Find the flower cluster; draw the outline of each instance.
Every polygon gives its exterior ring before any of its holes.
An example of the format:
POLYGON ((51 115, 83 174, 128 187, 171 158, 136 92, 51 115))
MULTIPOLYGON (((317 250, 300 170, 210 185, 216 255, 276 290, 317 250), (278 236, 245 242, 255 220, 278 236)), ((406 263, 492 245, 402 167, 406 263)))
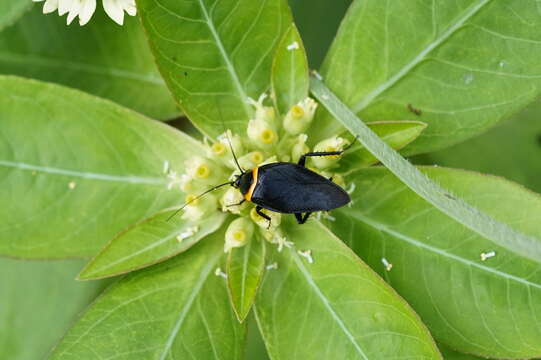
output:
MULTIPOLYGON (((96 0, 32 0, 35 2, 41 2, 45 1, 42 13, 47 14, 58 10, 58 14, 61 16, 68 14, 67 19, 68 26, 77 17, 79 17, 79 24, 82 26, 88 23, 96 9, 96 0)), ((136 11, 135 0, 102 0, 103 7, 108 16, 118 24, 123 26, 124 16, 124 12, 131 16, 136 16, 136 11)))
MULTIPOLYGON (((302 155, 310 151, 307 141, 308 137, 305 133, 312 121, 318 103, 308 97, 292 107, 283 118, 277 116, 273 107, 265 106, 266 93, 256 101, 250 98, 249 102, 255 109, 253 118, 249 122, 247 128, 247 138, 242 138, 237 134, 232 134, 229 130, 218 137, 215 143, 206 143, 207 151, 205 156, 198 156, 185 161, 186 172, 180 176, 170 172, 170 187, 178 187, 186 194, 183 218, 194 222, 199 220, 218 209, 238 215, 238 218, 231 222, 226 232, 224 251, 228 251, 232 248, 244 246, 258 230, 267 241, 277 244, 279 252, 285 246, 292 246, 280 226, 281 214, 265 210, 262 211, 271 218, 270 222, 255 212, 255 206, 248 202, 242 202, 243 196, 237 188, 229 187, 218 190, 196 199, 197 195, 219 183, 233 180, 239 173, 231 149, 235 152, 240 166, 246 171, 265 164, 278 161, 297 162, 302 155)), ((338 156, 312 157, 312 170, 332 179, 340 185, 344 186, 342 177, 338 174, 333 174, 332 169, 338 160, 338 156)), ((314 146, 313 151, 341 151, 350 143, 341 137, 334 136, 318 143, 314 146)))

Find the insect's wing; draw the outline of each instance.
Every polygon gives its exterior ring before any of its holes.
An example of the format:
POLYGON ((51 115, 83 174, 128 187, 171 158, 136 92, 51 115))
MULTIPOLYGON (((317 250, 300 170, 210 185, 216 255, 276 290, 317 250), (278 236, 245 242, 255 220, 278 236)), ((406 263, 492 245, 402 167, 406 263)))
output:
POLYGON ((292 163, 277 163, 270 166, 261 168, 259 181, 252 197, 253 202, 263 207, 274 211, 286 213, 311 212, 325 210, 329 210, 340 207, 346 204, 350 201, 349 195, 340 187, 322 176, 305 168, 292 163))

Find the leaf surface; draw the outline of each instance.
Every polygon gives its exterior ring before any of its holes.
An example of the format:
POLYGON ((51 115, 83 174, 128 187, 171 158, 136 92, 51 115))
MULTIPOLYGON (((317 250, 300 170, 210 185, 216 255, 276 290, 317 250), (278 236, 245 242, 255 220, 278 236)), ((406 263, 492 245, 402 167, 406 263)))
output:
MULTIPOLYGON (((107 98, 154 118, 165 120, 176 116, 179 112, 163 80, 158 72, 138 19, 126 16, 124 25, 120 27, 107 17, 102 9, 98 9, 88 24, 82 27, 77 24, 70 27, 66 26, 66 19, 55 13, 47 15, 40 13, 44 3, 40 3, 13 26, 0 33, 0 74, 15 75, 53 82, 76 88, 101 97, 107 98)), ((23 3, 27 1, 3 1, 3 3, 23 3)))
POLYGON ((433 153, 422 155, 416 161, 421 164, 436 164, 447 167, 457 167, 502 176, 510 180, 515 181, 539 193, 541 193, 541 160, 541 102, 536 102, 515 116, 509 121, 504 122, 482 135, 447 149, 433 153))
POLYGON ((269 88, 272 58, 276 47, 283 33, 291 23, 291 16, 285 0, 196 0, 192 1, 162 0, 138 0, 137 4, 159 68, 174 96, 184 112, 194 124, 208 136, 213 137, 223 132, 222 119, 233 132, 244 133, 247 121, 251 118, 254 112, 252 107, 247 103, 248 97, 256 99, 269 88))
POLYGON ((148 119, 112 103, 83 93, 58 86, 14 77, 0 77, 0 177, 2 184, 0 191, 2 202, 0 209, 0 253, 20 257, 43 258, 84 257, 93 256, 98 249, 126 227, 164 208, 179 204, 182 193, 178 190, 167 190, 168 177, 163 171, 164 162, 169 161, 171 170, 182 172, 184 160, 203 151, 201 145, 187 136, 163 124, 148 119))
POLYGON ((267 271, 255 306, 258 322, 271 358, 275 360, 289 359, 388 359, 397 356, 415 358, 442 359, 430 335, 415 313, 393 290, 366 265, 359 260, 343 243, 318 222, 310 221, 301 227, 290 221, 286 233, 295 244, 295 248, 285 248, 281 253, 274 251, 269 261, 277 261, 278 269, 267 271), (311 250, 313 264, 296 251, 311 250))
POLYGON ((275 103, 280 114, 284 115, 296 104, 308 96, 309 86, 308 62, 307 57, 302 40, 295 25, 292 24, 283 36, 275 52, 272 69, 271 80, 275 103))
MULTIPOLYGON (((377 270, 414 308, 429 327, 436 340, 462 352, 493 358, 531 358, 541 356, 541 265, 498 246, 465 227, 457 223, 417 196, 384 168, 377 167, 359 170, 351 174, 350 180, 355 182, 356 190, 352 195, 353 205, 334 212, 336 221, 328 226, 373 268, 377 270), (393 264, 390 271, 384 271, 383 261, 393 264), (491 254, 495 255, 482 260, 483 254, 491 254)), ((464 171, 440 168, 422 168, 425 174, 496 219, 512 225, 525 234, 541 237, 541 197, 503 179, 464 171)))
POLYGON ((227 266, 228 286, 231 301, 237 317, 241 322, 245 320, 253 304, 263 276, 265 271, 266 249, 265 239, 260 236, 255 236, 243 247, 231 249, 228 258, 227 266))
POLYGON ((229 303, 226 286, 226 280, 215 275, 214 271, 223 262, 223 232, 206 238, 187 252, 170 260, 128 275, 113 286, 97 300, 93 304, 71 329, 57 347, 51 357, 52 360, 106 358, 141 360, 145 359, 241 359, 243 351, 244 329, 237 320, 229 303))
POLYGON ((20 0, 18 1, 2 1, 0 4, 0 31, 13 23, 27 10, 31 7, 32 3, 30 0, 20 0))
POLYGON ((161 211, 122 232, 101 250, 85 267, 77 278, 84 280, 94 279, 118 275, 145 267, 162 261, 187 250, 199 241, 216 230, 222 225, 225 218, 224 213, 218 212, 199 221, 194 222, 186 221, 178 214, 174 215, 177 209, 161 211))
MULTIPOLYGON (((538 60, 541 56, 541 5, 536 0, 520 0, 500 1, 488 0, 432 1, 418 0, 406 1, 356 0, 350 7, 324 63, 321 72, 327 84, 352 110, 366 121, 408 119, 411 115, 408 104, 423 111, 420 120, 430 124, 422 136, 409 147, 409 154, 432 151, 462 141, 479 133, 533 101, 541 93, 541 64, 538 60)), ((334 132, 341 126, 326 114, 321 113, 319 119, 320 136, 334 132)))
POLYGON ((498 221, 460 198, 452 195, 446 190, 421 172, 384 142, 339 99, 317 77, 311 77, 311 91, 338 120, 371 152, 374 156, 403 182, 418 195, 461 224, 509 250, 528 258, 541 262, 541 244, 539 239, 534 236, 528 235, 518 231, 505 222, 498 221))
POLYGON ((47 262, 23 261, 4 258, 0 258, 0 271, 1 275, 0 288, 0 342, 0 358, 12 360, 45 359, 47 355, 79 313, 98 293, 105 286, 105 282, 80 283, 73 279, 84 262, 78 260, 47 262))

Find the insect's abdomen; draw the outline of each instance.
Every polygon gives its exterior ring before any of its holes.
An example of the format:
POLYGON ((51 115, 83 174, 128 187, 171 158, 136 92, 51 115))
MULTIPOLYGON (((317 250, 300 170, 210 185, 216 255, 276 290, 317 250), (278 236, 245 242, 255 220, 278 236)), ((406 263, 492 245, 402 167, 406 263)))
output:
POLYGON ((253 193, 251 201, 267 209, 278 212, 285 213, 313 212, 315 211, 330 210, 346 205, 350 200, 349 195, 341 188, 329 180, 303 167, 290 163, 275 163, 263 166, 259 170, 258 182, 253 193))

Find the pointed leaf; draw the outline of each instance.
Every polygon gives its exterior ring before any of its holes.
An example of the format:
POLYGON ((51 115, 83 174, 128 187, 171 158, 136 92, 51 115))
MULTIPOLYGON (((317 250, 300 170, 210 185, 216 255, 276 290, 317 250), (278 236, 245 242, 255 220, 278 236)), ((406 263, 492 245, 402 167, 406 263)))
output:
MULTIPOLYGON (((400 150, 418 137, 426 127, 425 123, 417 121, 382 121, 380 122, 371 122, 366 124, 369 128, 392 148, 396 150, 400 150)), ((354 144, 350 150, 343 157, 340 161, 339 166, 336 170, 338 172, 346 172, 355 169, 368 166, 378 162, 377 158, 368 150, 360 144, 354 144)))
POLYGON ((54 351, 50 359, 54 360, 108 358, 137 360, 150 359, 241 359, 243 351, 244 328, 237 320, 229 303, 226 287, 226 280, 215 275, 214 271, 224 259, 223 252, 223 231, 205 239, 184 254, 157 265, 130 274, 108 289, 86 312, 66 335, 54 351))
MULTIPOLYGON (((541 56, 541 8, 537 0, 492 1, 488 0, 436 1, 415 0, 405 1, 357 0, 350 7, 324 63, 321 73, 327 84, 357 114, 367 121, 408 119, 412 116, 408 104, 423 111, 420 120, 429 123, 428 129, 408 149, 408 154, 431 151, 448 146, 480 133, 536 99, 541 94, 541 64, 538 60, 541 56)), ((321 137, 334 132, 341 125, 322 113, 318 120, 321 137)))
POLYGON ((259 236, 255 236, 243 247, 231 249, 228 258, 227 266, 228 286, 231 301, 237 317, 240 322, 244 321, 250 310, 260 285, 261 280, 265 270, 265 257, 266 247, 265 240, 259 236))
POLYGON ((420 164, 435 164, 446 167, 457 167, 502 176, 510 180, 515 181, 539 193, 541 193, 541 160, 541 102, 537 102, 515 116, 511 121, 507 121, 478 137, 474 138, 445 150, 420 156, 416 161, 420 164))
POLYGON ((32 4, 32 0, 20 0, 16 1, 2 1, 0 4, 0 31, 6 27, 14 23, 24 12, 30 8, 32 4))
POLYGON ((222 224, 225 218, 224 213, 218 212, 199 221, 194 222, 186 221, 179 214, 172 216, 178 211, 174 209, 161 211, 131 227, 117 236, 88 263, 77 277, 82 280, 87 280, 115 276, 158 263, 187 250, 200 240, 217 230, 222 224))
MULTIPOLYGON (((53 14, 46 16, 41 13, 43 3, 39 3, 15 25, 0 34, 0 74, 23 76, 57 83, 80 89, 95 95, 107 98, 152 117, 165 120, 176 116, 179 112, 156 67, 138 19, 127 16, 122 27, 117 25, 100 10, 96 12, 90 22, 84 26, 66 26, 66 19, 53 14)), ((26 2, 18 0, 6 2, 13 3, 26 2)))
POLYGON ((4 258, 0 258, 0 271, 1 275, 0 286, 0 358, 12 360, 44 359, 75 319, 78 313, 92 301, 107 283, 106 281, 83 283, 74 280, 75 275, 83 264, 80 260, 46 262, 40 261, 23 261, 4 258))
POLYGON ((308 62, 307 57, 302 40, 295 25, 292 24, 283 36, 276 50, 273 62, 271 78, 272 88, 277 108, 280 114, 284 115, 296 104, 308 96, 309 86, 308 62))
POLYGON ((288 359, 387 359, 395 357, 441 359, 439 352, 427 330, 413 311, 391 288, 322 225, 314 221, 301 226, 289 223, 288 234, 295 244, 295 248, 286 248, 281 253, 275 252, 269 261, 277 261, 278 269, 270 271, 266 274, 255 306, 257 318, 271 358, 275 360, 288 359), (311 250, 312 264, 297 252, 311 250))
MULTIPOLYGON (((335 211, 336 222, 329 224, 334 232, 353 248, 369 265, 383 274, 388 281, 416 310, 427 324, 436 339, 459 351, 494 358, 528 358, 541 356, 541 329, 538 318, 541 311, 541 264, 520 256, 487 240, 447 217, 407 188, 386 169, 377 167, 359 170, 351 174, 350 179, 356 183, 352 206, 335 211), (384 271, 383 258, 392 265, 391 271, 384 271)), ((438 168, 424 168, 422 172, 496 219, 514 225, 519 231, 541 238, 541 196, 500 178, 457 170, 438 168)))
POLYGON ((191 1, 163 0, 158 3, 154 0, 137 0, 138 8, 159 68, 177 101, 186 115, 202 132, 211 137, 215 136, 223 132, 222 119, 227 122, 227 127, 238 133, 244 133, 247 121, 253 116, 253 109, 247 102, 248 97, 256 99, 269 88, 272 57, 275 49, 282 35, 291 22, 291 15, 285 0, 201 0, 191 1))
POLYGON ((351 133, 356 135, 359 141, 384 165, 397 176, 411 189, 418 195, 429 202, 438 209, 466 227, 489 239, 496 244, 523 256, 541 262, 541 244, 540 239, 523 233, 511 227, 507 223, 496 220, 460 198, 452 195, 446 190, 417 169, 384 142, 317 78, 311 77, 311 91, 324 105, 351 133))
POLYGON ((13 77, 0 77, 0 176, 2 180, 0 216, 2 223, 0 229, 0 253, 20 257, 41 258, 90 257, 120 231, 159 210, 179 203, 181 192, 177 190, 167 190, 168 177, 163 170, 164 162, 169 161, 171 169, 182 173, 186 159, 203 151, 202 146, 187 136, 161 123, 150 120, 110 102, 55 85, 13 77))

